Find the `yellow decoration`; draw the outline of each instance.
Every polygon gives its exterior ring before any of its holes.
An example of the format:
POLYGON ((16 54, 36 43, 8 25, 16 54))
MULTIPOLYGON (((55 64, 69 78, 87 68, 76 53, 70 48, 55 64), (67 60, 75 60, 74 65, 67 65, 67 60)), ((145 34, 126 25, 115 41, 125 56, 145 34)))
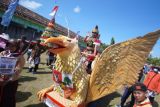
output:
MULTIPOLYGON (((76 88, 76 91, 73 98, 71 98, 75 104, 79 105, 79 104, 92 102, 109 94, 112 93, 121 87, 126 84, 128 85, 132 85, 137 80, 138 74, 146 61, 147 57, 151 50, 154 45, 160 36, 160 31, 156 31, 145 36, 130 40, 110 46, 110 47, 106 48, 100 56, 96 58, 92 72, 91 76, 87 74, 83 62, 81 65, 73 75, 73 81, 76 88)), ((63 72, 68 71, 65 73, 73 73, 74 70, 79 63, 81 58, 81 56, 79 48, 76 42, 69 38, 64 36, 60 36, 58 37, 54 37, 47 39, 46 44, 50 43, 55 44, 59 46, 59 48, 56 48, 50 47, 49 51, 54 53, 57 54, 56 67, 56 69, 63 72)), ((44 88, 45 91, 40 91, 39 94, 47 92, 44 88)), ((50 92, 49 88, 47 88, 50 92)))

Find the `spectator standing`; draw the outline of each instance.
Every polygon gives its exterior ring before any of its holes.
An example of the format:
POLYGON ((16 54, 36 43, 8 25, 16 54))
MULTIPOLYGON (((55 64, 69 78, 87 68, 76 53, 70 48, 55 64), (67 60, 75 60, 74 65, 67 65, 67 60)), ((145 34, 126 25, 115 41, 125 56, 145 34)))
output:
POLYGON ((15 97, 18 85, 18 80, 20 76, 20 74, 25 62, 24 57, 18 52, 18 48, 17 41, 11 41, 7 44, 6 48, 7 46, 6 50, 1 52, 0 55, 0 56, 7 57, 16 57, 18 59, 16 65, 14 72, 16 72, 12 75, 8 75, 0 74, 0 81, 1 79, 0 84, 0 107, 16 107, 16 104, 15 97))
POLYGON ((142 83, 137 83, 133 85, 133 93, 135 100, 135 102, 133 107, 152 107, 151 103, 147 97, 147 87, 142 83))
POLYGON ((152 67, 152 68, 150 72, 149 71, 144 81, 144 83, 148 89, 148 95, 151 102, 152 104, 154 101, 154 99, 156 95, 160 93, 160 68, 156 67, 152 67))

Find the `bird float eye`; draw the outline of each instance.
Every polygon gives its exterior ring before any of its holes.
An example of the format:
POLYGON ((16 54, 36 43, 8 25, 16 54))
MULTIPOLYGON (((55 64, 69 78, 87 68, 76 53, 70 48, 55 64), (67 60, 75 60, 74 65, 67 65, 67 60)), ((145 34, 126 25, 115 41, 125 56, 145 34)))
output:
POLYGON ((51 43, 47 43, 47 46, 50 48, 59 48, 60 46, 56 44, 51 43))
POLYGON ((47 43, 47 45, 49 48, 53 47, 53 44, 51 43, 47 43))
POLYGON ((72 41, 68 39, 67 41, 70 42, 72 41))

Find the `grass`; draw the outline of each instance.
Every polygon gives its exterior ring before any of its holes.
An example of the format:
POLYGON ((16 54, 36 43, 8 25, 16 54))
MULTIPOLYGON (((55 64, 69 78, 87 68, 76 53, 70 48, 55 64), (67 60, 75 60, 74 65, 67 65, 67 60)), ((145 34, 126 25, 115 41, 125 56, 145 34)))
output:
MULTIPOLYGON (((46 66, 45 65, 45 64, 41 64, 40 67, 40 68, 37 73, 38 74, 33 74, 28 72, 27 65, 25 67, 23 71, 22 70, 22 75, 19 81, 19 85, 16 97, 17 104, 16 102, 16 107, 46 107, 43 103, 39 102, 36 93, 40 90, 51 85, 52 83, 52 73, 50 69, 46 66)), ((106 106, 107 107, 114 107, 114 105, 119 104, 120 100, 120 98, 122 91, 118 91, 110 95, 109 94, 107 98, 106 96, 103 100, 106 106)), ((156 97, 156 101, 153 107, 160 107, 160 95, 156 97)), ((45 62, 45 57, 43 57, 42 60, 43 63, 45 62)), ((102 106, 97 106, 100 107, 102 106)), ((101 105, 100 103, 99 105, 101 105)))

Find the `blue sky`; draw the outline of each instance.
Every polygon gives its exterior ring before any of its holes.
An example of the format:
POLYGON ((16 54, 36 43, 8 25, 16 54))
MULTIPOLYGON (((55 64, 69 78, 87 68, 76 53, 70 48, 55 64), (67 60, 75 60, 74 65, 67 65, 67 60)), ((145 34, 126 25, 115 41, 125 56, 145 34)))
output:
MULTIPOLYGON (((84 36, 90 31, 97 25, 99 26, 99 30, 101 35, 100 40, 105 43, 109 44, 112 37, 114 37, 116 42, 120 42, 137 37, 138 36, 142 36, 146 34, 147 33, 160 29, 160 0, 20 0, 20 4, 49 19, 51 19, 50 18, 49 14, 55 5, 59 5, 59 9, 58 12, 56 16, 56 22, 63 26, 68 27, 73 31, 75 32, 80 31, 80 36, 84 36)), ((155 46, 151 53, 152 53, 153 56, 160 57, 160 39, 155 46)))

